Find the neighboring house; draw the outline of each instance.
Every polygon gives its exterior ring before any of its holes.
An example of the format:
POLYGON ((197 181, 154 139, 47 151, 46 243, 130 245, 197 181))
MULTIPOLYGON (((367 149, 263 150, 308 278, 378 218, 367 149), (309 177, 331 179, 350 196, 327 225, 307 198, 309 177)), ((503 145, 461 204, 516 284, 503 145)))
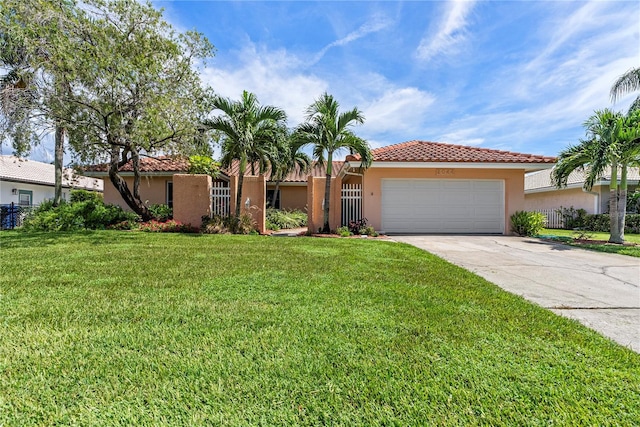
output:
MULTIPOLYGON (((373 150, 373 164, 363 174, 359 168, 360 164, 358 156, 347 156, 346 161, 333 163, 333 175, 343 188, 359 187, 360 201, 357 213, 377 230, 388 233, 485 233, 506 234, 510 232, 510 216, 517 211, 525 209, 524 185, 526 172, 552 168, 556 158, 475 147, 420 141, 410 141, 373 150)), ((141 162, 142 183, 140 191, 143 201, 150 203, 170 203, 172 199, 172 174, 186 172, 187 166, 186 160, 163 158, 158 159, 144 158, 141 162)), ((308 200, 307 182, 309 177, 324 178, 326 169, 316 165, 308 174, 296 171, 285 178, 280 186, 279 208, 305 208, 308 200)), ((125 205, 119 195, 108 181, 106 165, 89 167, 85 173, 106 179, 105 202, 125 205)), ((238 172, 236 163, 218 179, 223 182, 238 172)), ((122 173, 131 185, 130 165, 124 165, 122 173)), ((267 174, 267 197, 275 185, 267 174)), ((332 203, 332 210, 341 209, 340 203, 332 203)), ((250 175, 251 170, 249 166, 246 175, 250 175)))
MULTIPOLYGON (((12 203, 16 205, 27 206, 38 205, 46 200, 55 198, 55 176, 54 165, 26 159, 22 159, 14 156, 2 155, 0 159, 0 205, 8 205, 12 203)), ((62 184, 62 198, 68 201, 70 190, 75 189, 82 189, 99 192, 103 191, 103 180, 76 175, 72 169, 64 168, 62 184)))
MULTIPOLYGON (((528 173, 525 177, 525 208, 529 211, 553 211, 562 207, 566 208, 583 209, 588 213, 593 214, 605 213, 609 211, 609 189, 611 176, 609 171, 599 180, 595 183, 591 191, 587 192, 584 188, 585 172, 577 170, 571 173, 567 182, 567 187, 557 188, 552 182, 551 175, 552 169, 528 173)), ((640 175, 639 168, 631 168, 628 172, 627 181, 629 195, 639 186, 640 175)))
MULTIPOLYGON (((556 159, 551 157, 482 148, 414 140, 373 150, 373 164, 362 176, 363 190, 363 215, 375 229, 388 233, 487 233, 506 234, 510 232, 509 219, 512 214, 524 208, 524 172, 551 168, 556 159)), ((348 156, 343 172, 357 173, 359 156, 348 156)))

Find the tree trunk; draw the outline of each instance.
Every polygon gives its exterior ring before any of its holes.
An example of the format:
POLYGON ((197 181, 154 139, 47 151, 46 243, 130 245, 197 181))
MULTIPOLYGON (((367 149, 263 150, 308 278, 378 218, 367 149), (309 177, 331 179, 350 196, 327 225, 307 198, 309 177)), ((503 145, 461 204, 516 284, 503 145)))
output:
POLYGON ((621 169, 621 180, 619 189, 618 208, 618 233, 620 237, 621 242, 624 242, 624 235, 626 214, 627 196, 627 165, 623 165, 621 169))
POLYGON ((333 153, 329 152, 327 158, 327 170, 325 180, 325 190, 324 203, 323 222, 323 226, 322 233, 328 233, 331 231, 329 222, 330 204, 331 187, 332 165, 332 154, 333 153))
POLYGON ((280 180, 276 180, 275 185, 275 189, 272 198, 271 203, 271 207, 275 209, 276 207, 277 209, 276 204, 279 190, 280 180))
POLYGON ((614 243, 623 243, 622 239, 619 232, 618 201, 617 169, 617 165, 612 163, 611 170, 610 199, 610 235, 609 242, 614 243))
POLYGON ((65 130, 59 121, 56 121, 55 132, 54 164, 54 187, 55 187, 53 204, 58 207, 62 200, 62 180, 64 156, 64 142, 65 130))
POLYGON ((235 212, 235 216, 239 219, 241 214, 242 194, 243 183, 244 175, 244 171, 239 172, 238 181, 238 186, 237 190, 235 212))
POLYGON ((134 197, 129 189, 125 180, 118 174, 119 164, 119 148, 113 147, 111 154, 111 159, 109 171, 109 176, 110 180, 125 202, 136 214, 140 215, 143 221, 148 221, 154 218, 147 207, 139 198, 134 197))

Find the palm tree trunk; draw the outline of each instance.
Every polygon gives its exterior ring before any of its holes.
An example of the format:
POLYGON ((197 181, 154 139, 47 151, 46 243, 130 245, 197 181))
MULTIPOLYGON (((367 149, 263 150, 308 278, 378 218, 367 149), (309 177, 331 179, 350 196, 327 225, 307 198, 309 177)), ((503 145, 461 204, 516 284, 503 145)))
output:
POLYGON ((626 214, 627 196, 627 164, 621 166, 621 180, 619 189, 618 208, 618 233, 620 237, 621 242, 624 242, 624 235, 626 214))
POLYGON ((244 170, 241 170, 239 174, 238 181, 237 193, 236 198, 235 215, 239 220, 241 213, 242 193, 244 174, 244 170))
POLYGON ((271 203, 271 207, 275 209, 279 190, 279 187, 281 180, 276 180, 275 185, 275 189, 272 198, 271 203))
POLYGON ((327 167, 325 181, 324 211, 323 214, 323 226, 322 233, 328 233, 331 231, 329 222, 330 205, 331 187, 332 165, 332 152, 329 152, 327 158, 327 167))
POLYGON ((611 167, 610 201, 610 235, 609 242, 614 243, 624 243, 620 236, 618 210, 618 194, 617 171, 617 164, 613 163, 611 167))
POLYGON ((54 206, 58 206, 61 202, 62 198, 62 176, 64 157, 64 142, 65 130, 58 120, 55 127, 55 137, 54 160, 54 198, 53 202, 54 206))

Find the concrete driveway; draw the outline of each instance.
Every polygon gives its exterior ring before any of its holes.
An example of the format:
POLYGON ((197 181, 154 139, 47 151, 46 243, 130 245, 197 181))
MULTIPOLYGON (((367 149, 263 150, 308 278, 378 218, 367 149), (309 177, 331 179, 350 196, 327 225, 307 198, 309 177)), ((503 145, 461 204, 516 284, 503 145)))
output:
POLYGON ((460 236, 412 235, 408 236, 392 236, 393 240, 410 244, 439 256, 454 264, 469 270, 508 291, 521 296, 560 315, 575 319, 617 342, 640 353, 640 259, 621 255, 595 252, 554 243, 543 242, 537 239, 506 236, 460 236))

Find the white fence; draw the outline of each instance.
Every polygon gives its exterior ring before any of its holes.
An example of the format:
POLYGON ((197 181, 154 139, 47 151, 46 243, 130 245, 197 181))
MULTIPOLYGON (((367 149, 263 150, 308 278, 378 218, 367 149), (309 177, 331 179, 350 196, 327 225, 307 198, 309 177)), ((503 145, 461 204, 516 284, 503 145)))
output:
POLYGON ((535 212, 539 212, 545 215, 547 220, 546 227, 552 229, 560 229, 564 228, 564 221, 562 215, 559 211, 559 209, 539 209, 535 212))
POLYGON ((211 194, 212 198, 212 214, 225 217, 230 215, 230 189, 227 182, 214 182, 212 185, 212 190, 211 194))
POLYGON ((348 225, 350 221, 359 221, 362 217, 362 184, 343 184, 341 192, 342 222, 342 225, 348 225))

